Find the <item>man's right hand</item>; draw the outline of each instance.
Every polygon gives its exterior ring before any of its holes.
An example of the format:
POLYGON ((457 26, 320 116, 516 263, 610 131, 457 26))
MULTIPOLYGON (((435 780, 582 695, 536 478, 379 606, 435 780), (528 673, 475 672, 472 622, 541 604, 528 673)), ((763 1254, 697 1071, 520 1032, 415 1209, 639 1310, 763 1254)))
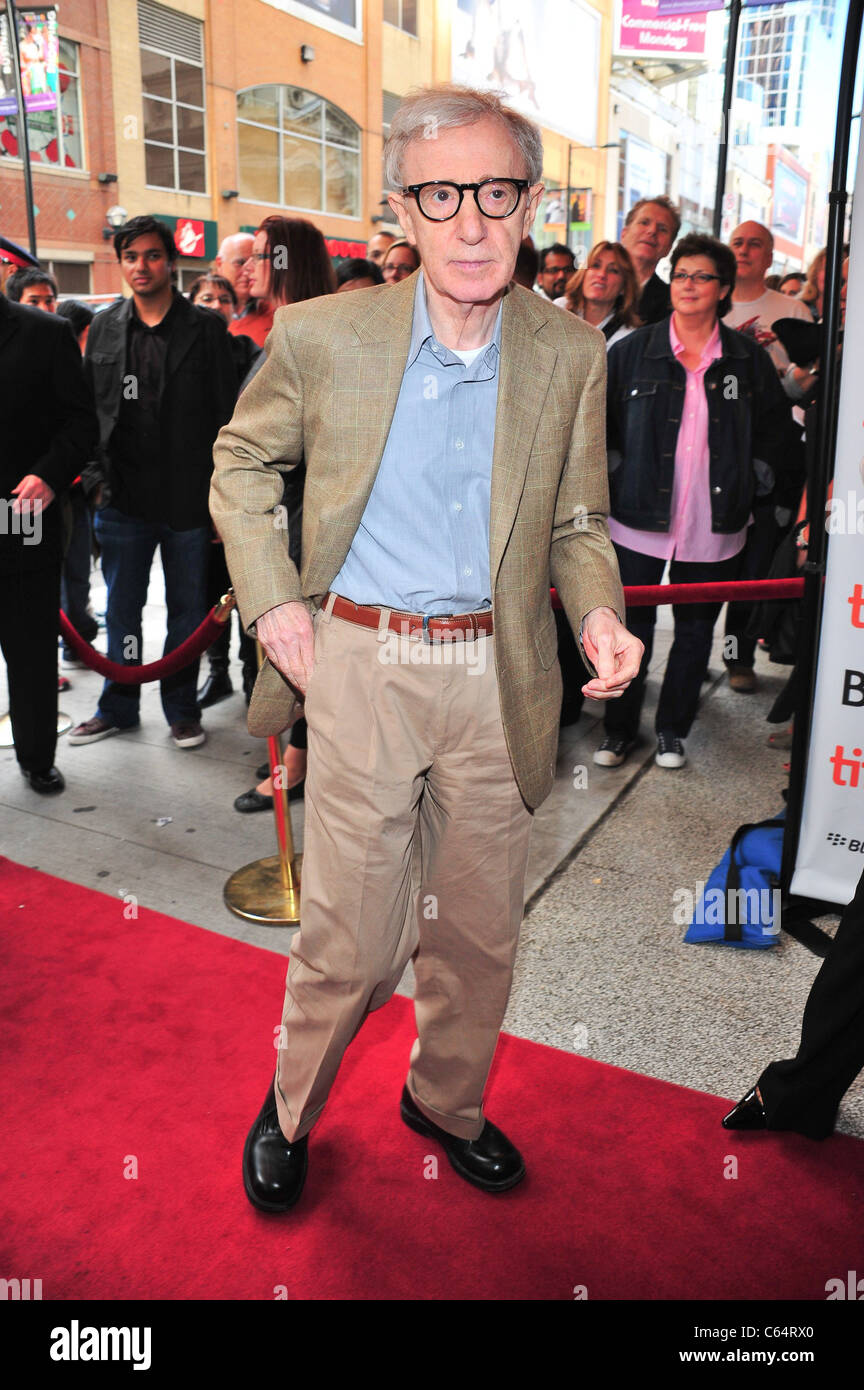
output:
POLYGON ((314 636, 311 619, 305 605, 298 600, 278 605, 261 616, 256 623, 257 636, 268 659, 301 694, 305 694, 314 659, 314 636))

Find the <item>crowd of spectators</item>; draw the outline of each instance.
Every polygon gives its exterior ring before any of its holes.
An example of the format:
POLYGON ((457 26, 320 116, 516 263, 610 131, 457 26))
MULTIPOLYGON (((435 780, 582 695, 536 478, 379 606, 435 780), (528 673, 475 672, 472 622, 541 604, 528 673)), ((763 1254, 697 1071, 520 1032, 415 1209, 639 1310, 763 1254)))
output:
MULTIPOLYGON (((735 229, 728 246, 708 236, 681 233, 680 212, 666 196, 641 198, 626 216, 619 241, 599 241, 577 269, 573 250, 559 243, 536 250, 529 238, 520 249, 513 281, 580 317, 605 336, 608 355, 607 427, 612 535, 624 584, 657 584, 669 564, 672 582, 764 577, 789 530, 801 517, 806 468, 801 427, 819 381, 815 353, 798 362, 785 346, 784 321, 820 322, 824 305, 825 251, 804 271, 770 275, 775 252, 770 231, 752 220, 735 229)), ((276 309, 319 296, 387 287, 418 271, 418 248, 385 229, 374 234, 362 256, 334 266, 322 234, 307 220, 275 214, 253 232, 226 236, 211 267, 182 295, 176 285, 177 250, 168 228, 155 217, 134 217, 113 237, 118 269, 129 293, 99 312, 60 296, 53 276, 35 265, 17 270, 7 279, 3 304, 65 318, 84 361, 61 388, 45 419, 68 431, 68 411, 77 412, 79 449, 66 449, 69 476, 55 471, 49 493, 60 492, 64 544, 51 552, 51 593, 58 564, 63 609, 81 636, 93 642, 100 627, 90 601, 91 561, 98 553, 107 589, 107 652, 118 663, 141 664, 141 618, 154 554, 160 550, 168 611, 164 651, 170 652, 193 632, 231 580, 207 508, 213 441, 260 364, 276 309)), ((658 766, 683 767, 721 603, 674 606, 674 632, 655 721, 658 766)), ((162 707, 172 740, 184 750, 206 742, 200 711, 235 695, 230 673, 231 623, 208 653, 208 672, 199 687, 197 663, 161 682, 162 707)), ((641 674, 621 699, 606 706, 604 739, 593 757, 598 766, 619 766, 636 746, 656 609, 632 609, 628 623, 646 645, 641 674)), ((15 671, 17 638, 0 632, 9 669, 10 702, 20 765, 37 791, 62 791, 44 698, 39 706, 46 731, 34 743, 15 671)), ((70 732, 70 744, 85 745, 138 727, 139 687, 106 681, 94 714, 70 732)), ((745 695, 756 687, 753 606, 732 603, 727 610, 724 655, 732 688, 745 695)), ((578 718, 585 675, 573 637, 559 613, 559 645, 564 683, 563 724, 578 718)), ((304 469, 289 472, 281 503, 292 559, 299 563, 304 469)), ((306 746, 302 719, 294 726, 285 756, 288 788, 302 796, 306 746)), ((235 809, 246 812, 272 807, 272 787, 264 764, 256 787, 236 798, 235 809)), ((257 673, 255 644, 238 623, 243 693, 248 704, 257 673)), ((84 664, 64 645, 63 667, 74 670, 84 664)), ((11 474, 3 492, 16 496, 11 474)))

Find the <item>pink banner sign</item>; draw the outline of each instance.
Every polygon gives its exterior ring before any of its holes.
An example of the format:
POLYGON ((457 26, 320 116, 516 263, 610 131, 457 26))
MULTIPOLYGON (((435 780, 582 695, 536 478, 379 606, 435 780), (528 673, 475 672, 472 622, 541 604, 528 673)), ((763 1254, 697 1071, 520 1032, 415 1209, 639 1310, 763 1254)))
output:
POLYGON ((707 21, 703 13, 693 13, 669 15, 660 14, 658 0, 620 0, 620 17, 617 25, 615 51, 622 55, 633 55, 667 57, 671 59, 696 59, 705 57, 707 21))

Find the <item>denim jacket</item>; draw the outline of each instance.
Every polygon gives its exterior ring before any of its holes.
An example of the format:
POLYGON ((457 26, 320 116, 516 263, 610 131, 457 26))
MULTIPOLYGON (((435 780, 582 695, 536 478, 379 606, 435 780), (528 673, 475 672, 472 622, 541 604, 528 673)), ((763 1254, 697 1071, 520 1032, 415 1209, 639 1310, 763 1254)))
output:
MULTIPOLYGON (((789 509, 797 507, 805 477, 800 434, 793 421, 790 406, 768 353, 761 346, 720 322, 721 355, 705 370, 703 381, 708 401, 712 532, 730 534, 745 528, 756 501, 789 509)), ((661 532, 669 530, 677 442, 686 388, 686 371, 672 351, 668 318, 635 332, 613 346, 608 355, 607 427, 611 513, 618 522, 638 529, 661 532)))

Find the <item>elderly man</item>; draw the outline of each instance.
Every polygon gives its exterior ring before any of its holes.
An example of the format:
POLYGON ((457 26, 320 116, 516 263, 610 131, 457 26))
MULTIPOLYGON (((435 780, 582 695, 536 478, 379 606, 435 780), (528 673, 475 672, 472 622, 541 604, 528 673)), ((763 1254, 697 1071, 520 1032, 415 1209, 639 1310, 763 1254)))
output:
POLYGON ((240 320, 250 307, 251 259, 254 237, 249 233, 237 233, 224 237, 214 261, 214 269, 232 284, 237 300, 235 315, 240 320))
MULTIPOLYGON (((798 399, 788 354, 773 330, 773 323, 782 318, 795 318, 813 322, 806 304, 767 287, 766 278, 773 260, 774 238, 766 226, 749 220, 734 229, 729 245, 736 258, 736 276, 730 311, 722 318, 725 324, 757 342, 768 352, 783 381, 787 396, 798 399)), ((752 693, 757 687, 755 664, 756 638, 748 634, 754 605, 750 603, 730 603, 727 608, 724 655, 730 686, 736 693, 752 693)), ((785 528, 778 523, 773 494, 768 494, 754 506, 740 579, 765 579, 785 528)))
POLYGON ((507 1190, 525 1175, 521 1154, 483 1112, 483 1095, 511 985, 532 814, 553 786, 561 692, 549 584, 554 582, 596 673, 583 689, 591 697, 618 697, 637 672, 642 646, 619 621, 623 600, 607 526, 604 340, 586 325, 510 282, 521 239, 529 232, 541 193, 542 148, 538 128, 488 94, 445 85, 408 96, 394 117, 386 152, 391 204, 407 239, 421 252, 422 269, 402 282, 277 310, 267 359, 217 438, 211 504, 245 621, 256 629, 267 657, 249 707, 250 732, 275 732, 291 722, 296 691, 304 693, 309 742, 301 924, 288 971, 276 1079, 247 1138, 243 1165, 247 1197, 262 1211, 286 1211, 298 1200, 306 1177, 308 1132, 320 1116, 344 1052, 368 1013, 388 1000, 413 956, 417 1034, 400 1108, 405 1124, 441 1145, 458 1174, 487 1192, 507 1190), (300 576, 289 560, 288 539, 273 514, 282 497, 282 472, 303 458, 307 467, 300 576), (419 889, 412 888, 412 850, 420 849, 419 889))
POLYGON ((634 266, 640 291, 636 312, 644 325, 660 322, 671 312, 670 287, 656 274, 656 267, 660 260, 669 254, 680 230, 681 220, 679 211, 666 195, 638 200, 628 213, 621 234, 621 241, 628 251, 634 266))

